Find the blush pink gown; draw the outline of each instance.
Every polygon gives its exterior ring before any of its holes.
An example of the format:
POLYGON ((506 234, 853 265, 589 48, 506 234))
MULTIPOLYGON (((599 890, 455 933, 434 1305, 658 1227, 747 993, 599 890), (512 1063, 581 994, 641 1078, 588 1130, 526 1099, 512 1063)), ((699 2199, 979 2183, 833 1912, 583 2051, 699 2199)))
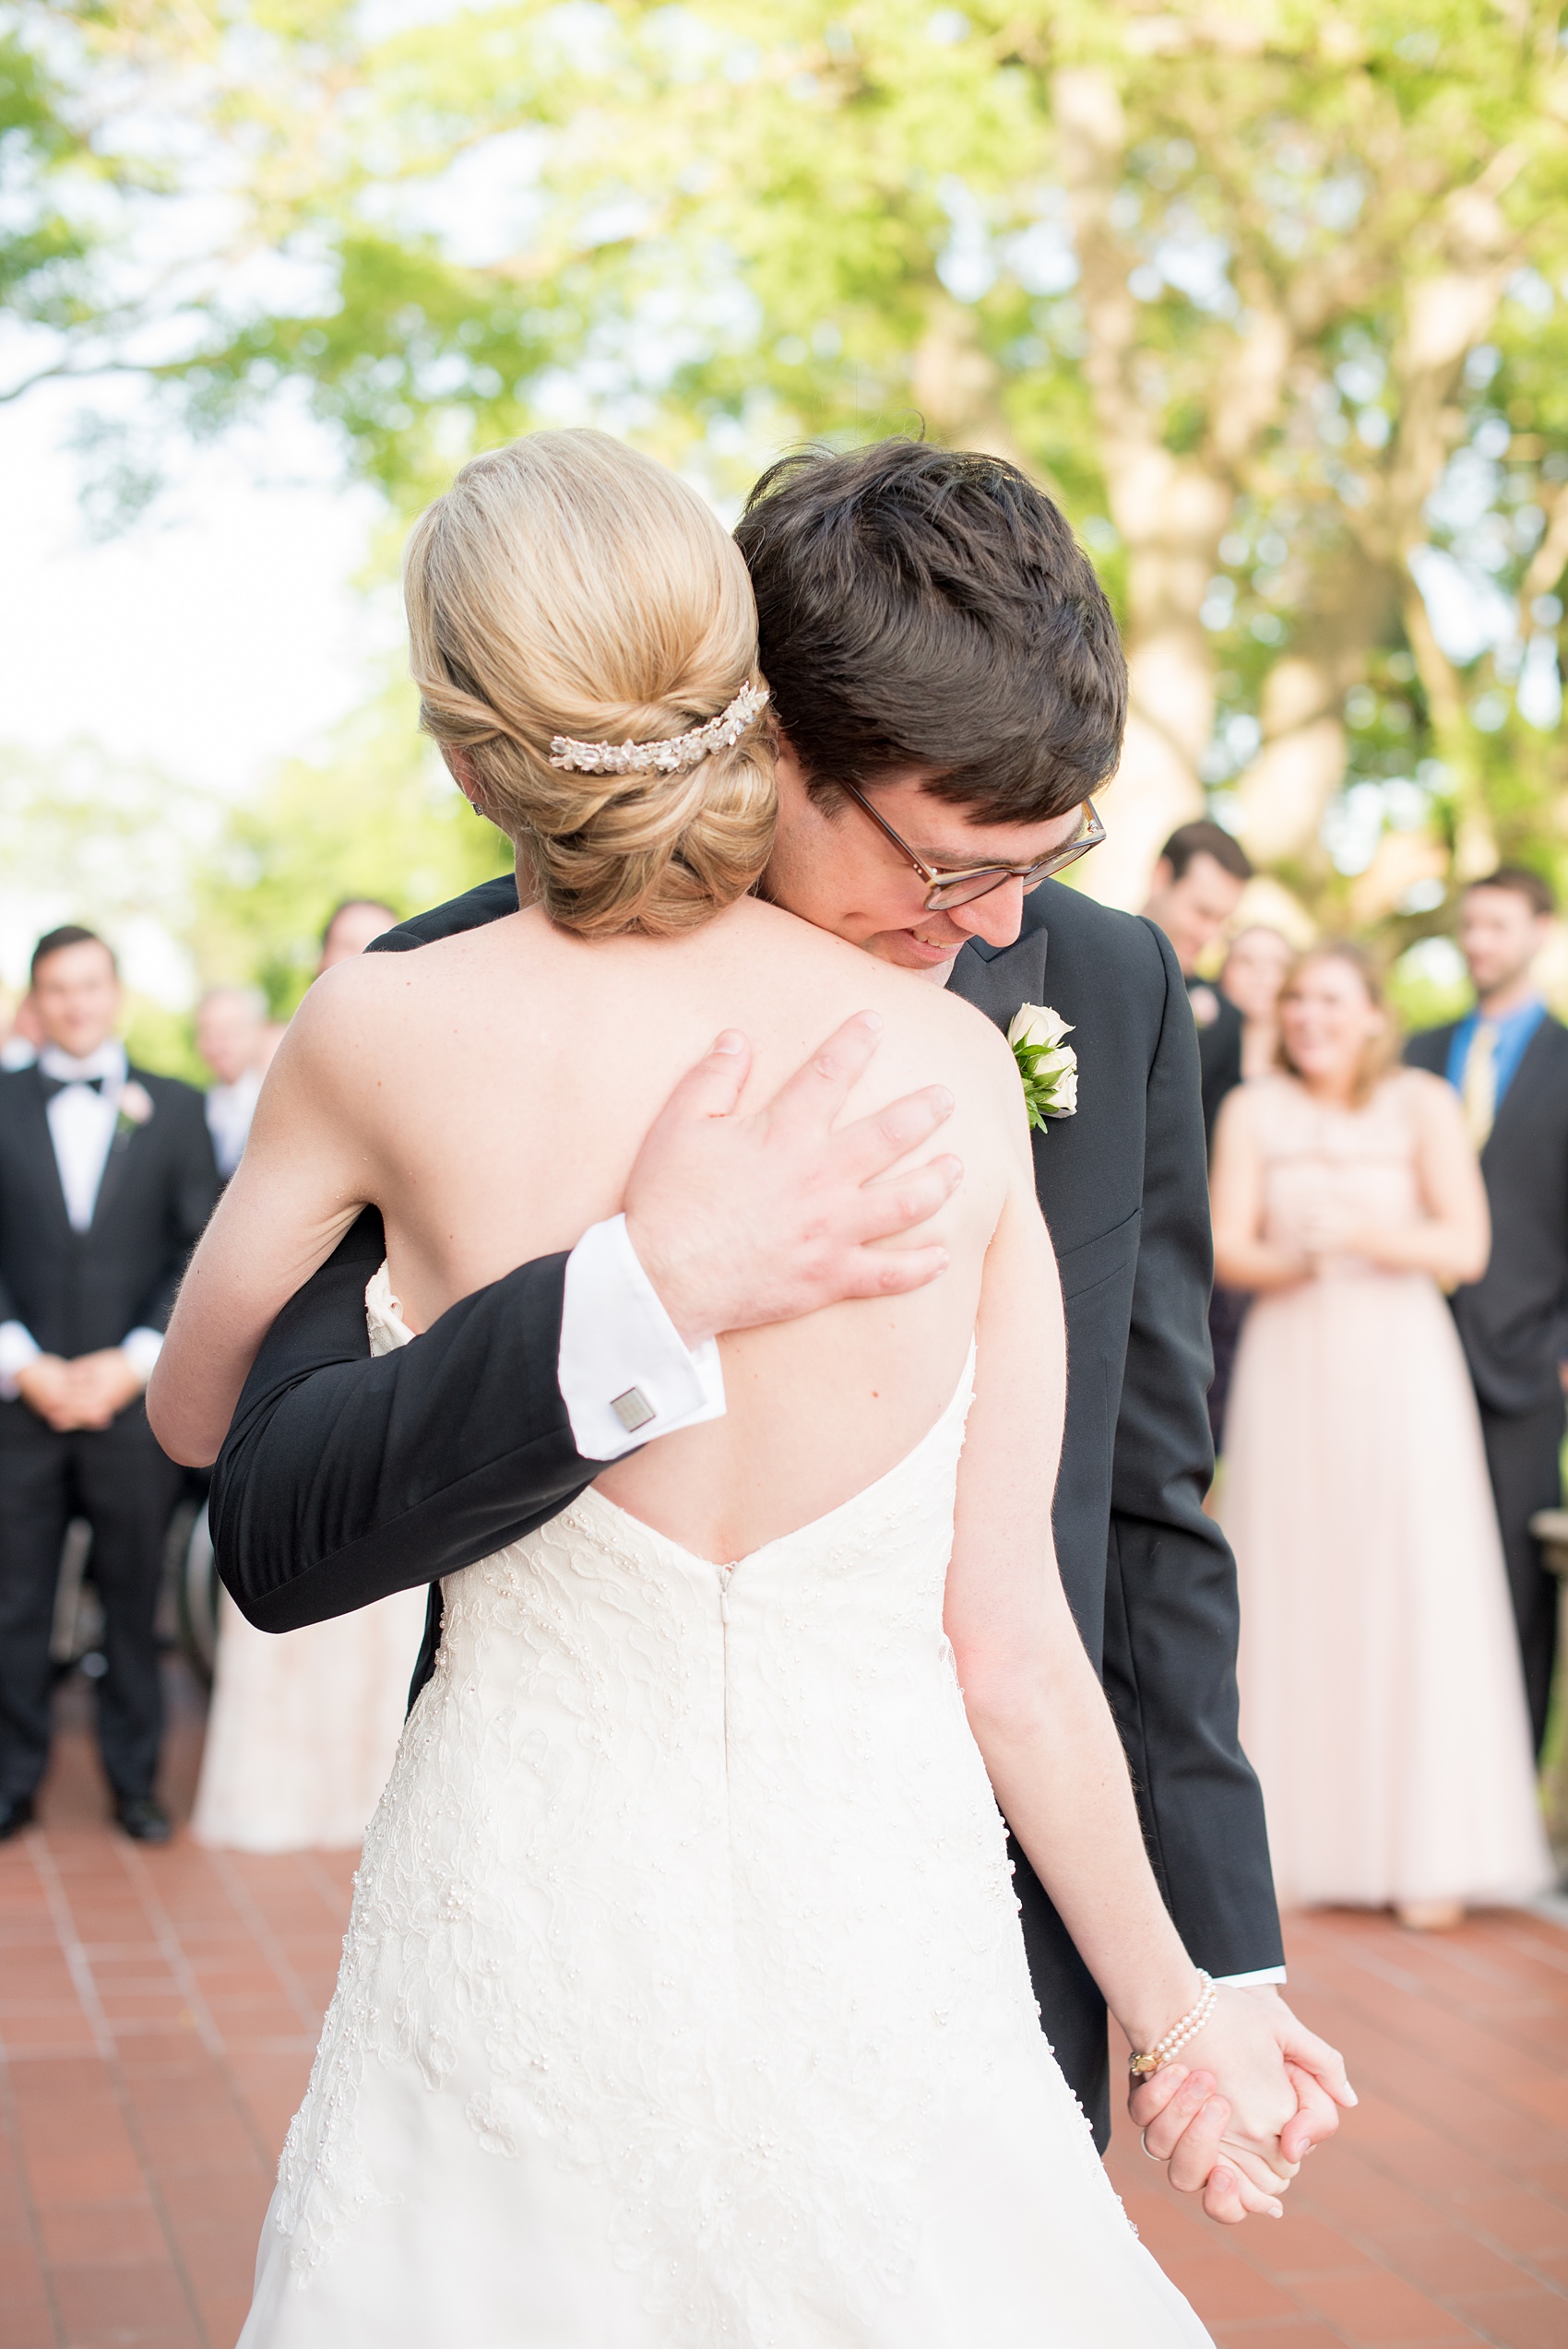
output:
MULTIPOLYGON (((1350 1256, 1326 1260, 1320 1278, 1254 1300, 1243 1330, 1231 1387, 1220 1513, 1237 1556, 1242 1616, 1239 1666, 1242 1739, 1265 1789, 1277 1889, 1283 1904, 1509 1901, 1545 1890, 1552 1874, 1538 1809, 1519 1659, 1473 1391, 1446 1301, 1430 1275, 1386 1272, 1350 1256)), ((1265 1238, 1284 1247, 1299 1244, 1305 1220, 1326 1205, 1361 1222, 1413 1222, 1424 1215, 1415 1169, 1414 1101, 1432 1076, 1407 1070, 1388 1077, 1360 1110, 1324 1110, 1290 1077, 1261 1079, 1249 1096, 1265 1165, 1265 1238)))
MULTIPOLYGON (((428 1594, 421 1584, 349 1614, 279 1635, 254 1629, 226 1593, 222 1594, 215 1683, 191 1833, 203 1845, 257 1853, 358 1848, 390 1774, 407 1712, 409 1688, 423 1640, 428 1594)), ((383 1272, 372 1285, 383 1317, 370 1320, 371 1351, 384 1354, 391 1346, 386 1317, 396 1304, 383 1272)))

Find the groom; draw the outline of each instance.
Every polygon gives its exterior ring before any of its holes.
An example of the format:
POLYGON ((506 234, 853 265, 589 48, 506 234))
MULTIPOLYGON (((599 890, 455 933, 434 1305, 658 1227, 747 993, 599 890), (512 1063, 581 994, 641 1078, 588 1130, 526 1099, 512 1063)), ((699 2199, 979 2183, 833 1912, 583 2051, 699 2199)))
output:
MULTIPOLYGON (((1205 1406, 1209 1235, 1194 1033, 1175 957, 1152 925, 1107 910, 1049 878, 1099 837, 1088 794, 1116 767, 1125 712, 1125 670, 1104 594, 1055 507, 1005 464, 897 441, 845 456, 792 458, 760 482, 738 534, 757 589, 763 659, 782 732, 778 847, 764 886, 776 902, 874 954, 955 988, 1004 1027, 1025 1003, 1049 1004, 1069 1024, 1079 1067, 1078 1108, 1035 1134, 1037 1184, 1061 1265, 1068 1323, 1069 1395, 1054 1524, 1063 1580, 1117 1714, 1161 1886, 1192 1955, 1216 1975, 1264 1986, 1284 1978, 1261 1800, 1236 1738, 1234 1572, 1223 1538, 1201 1507, 1213 1467, 1205 1406)), ((683 1347, 719 1328, 802 1311, 843 1289, 787 1294, 797 1258, 784 1250, 770 1310, 754 1296, 756 1253, 722 1252, 744 1203, 756 1233, 783 1195, 753 1122, 691 1113, 697 1094, 730 1108, 743 1069, 707 1063, 648 1139, 622 1222, 595 1228, 569 1259, 526 1266, 457 1305, 422 1340, 371 1364, 362 1295, 383 1243, 369 1215, 277 1323, 252 1373, 220 1463, 212 1499, 220 1566, 236 1600, 263 1629, 286 1630, 474 1561, 555 1513, 605 1460, 721 1404, 710 1357, 683 1347)), ((1107 2022, 1098 1990, 1020 1854, 1016 1885, 1047 2033, 1103 2141, 1108 2121, 1107 2022)), ((1161 2156, 1186 2127, 1173 2178, 1196 2185, 1210 2170, 1219 2125, 1196 2080, 1148 2132, 1161 2156)), ((402 950, 507 913, 517 898, 505 879, 388 933, 376 950, 402 950)), ((1291 2142, 1328 2133, 1333 2108, 1308 2094, 1291 2142)), ((790 1131, 801 1170, 826 1183, 798 1117, 790 1131)), ((842 1100, 845 1072, 815 1081, 842 1100)))

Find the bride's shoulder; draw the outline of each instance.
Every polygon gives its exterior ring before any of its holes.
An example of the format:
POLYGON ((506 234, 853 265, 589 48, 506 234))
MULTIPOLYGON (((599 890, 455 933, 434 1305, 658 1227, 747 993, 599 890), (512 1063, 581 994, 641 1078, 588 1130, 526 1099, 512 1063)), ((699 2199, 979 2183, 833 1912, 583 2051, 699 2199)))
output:
MULTIPOLYGON (((431 1023, 449 1022, 456 1004, 471 1000, 476 942, 485 934, 478 931, 428 943, 407 952, 366 952, 338 964, 313 980, 291 1021, 276 1061, 281 1075, 296 1084, 316 1083, 349 1088, 406 1061, 423 1040, 431 1023)), ((517 916, 487 927, 497 931, 517 927, 517 916)))

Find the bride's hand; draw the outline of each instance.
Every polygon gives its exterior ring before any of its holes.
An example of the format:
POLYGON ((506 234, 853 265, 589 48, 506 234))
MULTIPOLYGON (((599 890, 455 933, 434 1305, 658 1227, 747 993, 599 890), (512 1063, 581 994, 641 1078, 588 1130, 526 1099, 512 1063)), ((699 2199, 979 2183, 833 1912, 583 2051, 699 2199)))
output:
POLYGON ((1165 2165, 1170 2181, 1178 2191, 1200 2194, 1206 2217, 1222 2224, 1236 2224, 1253 2214, 1284 2215, 1280 2197, 1294 2176, 1294 2165, 1277 2167, 1228 2136, 1231 2106, 1218 2091, 1212 2071, 1189 2070, 1178 2063, 1165 2067, 1137 2088, 1129 2101, 1146 2156, 1165 2165))
POLYGON ((1231 2224, 1255 2210, 1277 2211, 1277 2201, 1306 2153, 1337 2129, 1339 2109, 1356 2103, 1339 2053, 1304 2028, 1271 1985, 1221 1987, 1215 2015, 1183 2051, 1182 2064, 1165 2067, 1134 2088, 1128 2105, 1150 2156, 1167 2162, 1172 2184, 1183 2191, 1202 2191, 1207 2215, 1231 2224))

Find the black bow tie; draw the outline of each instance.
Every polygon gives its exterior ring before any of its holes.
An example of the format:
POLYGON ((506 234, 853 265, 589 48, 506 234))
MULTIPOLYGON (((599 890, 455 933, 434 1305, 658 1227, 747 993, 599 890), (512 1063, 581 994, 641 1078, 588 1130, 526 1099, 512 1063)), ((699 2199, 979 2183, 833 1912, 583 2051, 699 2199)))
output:
POLYGON ((82 1085, 101 1095, 105 1079, 101 1075, 65 1080, 43 1074, 41 1079, 46 1101, 74 1085, 82 1085))

